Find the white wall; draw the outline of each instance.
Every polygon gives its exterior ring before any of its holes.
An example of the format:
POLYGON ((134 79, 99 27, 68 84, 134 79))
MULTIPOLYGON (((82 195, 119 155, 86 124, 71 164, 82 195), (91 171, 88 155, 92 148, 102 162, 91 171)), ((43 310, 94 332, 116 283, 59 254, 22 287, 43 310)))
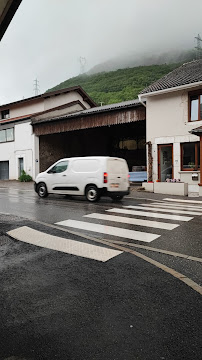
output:
MULTIPOLYGON (((184 136, 188 136, 188 142, 189 140, 189 131, 194 128, 202 125, 202 121, 188 122, 188 91, 176 91, 169 94, 152 96, 147 98, 146 106, 147 124, 147 141, 151 141, 153 143, 155 138, 170 137, 184 136)), ((194 138, 197 139, 197 137, 194 138)))
POLYGON ((63 94, 57 95, 58 96, 53 96, 49 98, 44 99, 44 110, 48 110, 48 109, 56 107, 64 104, 78 100, 83 104, 84 104, 85 108, 90 108, 90 106, 87 102, 83 100, 82 96, 76 91, 71 91, 71 92, 63 94))
POLYGON ((9 161, 9 178, 10 180, 14 179, 18 179, 19 175, 19 158, 23 158, 24 165, 24 169, 26 173, 35 178, 35 174, 37 170, 35 163, 35 148, 37 148, 37 143, 35 147, 34 146, 37 140, 32 132, 32 127, 30 122, 26 122, 19 124, 14 125, 14 133, 15 141, 11 142, 3 143, 0 144, 0 161, 9 161))
POLYGON ((14 105, 11 107, 10 108, 10 118, 20 117, 21 116, 35 114, 35 113, 44 111, 44 103, 43 99, 40 99, 34 102, 26 103, 22 103, 14 105))

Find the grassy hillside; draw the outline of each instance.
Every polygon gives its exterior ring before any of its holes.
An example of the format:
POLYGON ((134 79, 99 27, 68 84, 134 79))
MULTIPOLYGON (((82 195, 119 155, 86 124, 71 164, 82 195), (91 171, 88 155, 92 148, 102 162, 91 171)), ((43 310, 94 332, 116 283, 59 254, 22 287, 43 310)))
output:
POLYGON ((146 66, 142 66, 131 68, 121 69, 114 71, 98 73, 99 74, 90 75, 84 74, 67 80, 47 91, 52 91, 74 86, 80 85, 99 106, 102 101, 103 105, 125 101, 135 99, 138 95, 140 91, 153 82, 157 80, 177 67, 182 64, 169 64, 146 66))

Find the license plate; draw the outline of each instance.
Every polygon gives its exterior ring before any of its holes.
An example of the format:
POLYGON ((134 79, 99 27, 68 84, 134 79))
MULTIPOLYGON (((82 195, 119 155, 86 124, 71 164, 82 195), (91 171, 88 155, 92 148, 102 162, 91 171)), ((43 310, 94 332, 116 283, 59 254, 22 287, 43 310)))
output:
POLYGON ((119 186, 120 185, 116 183, 112 183, 110 186, 114 188, 118 188, 119 186))

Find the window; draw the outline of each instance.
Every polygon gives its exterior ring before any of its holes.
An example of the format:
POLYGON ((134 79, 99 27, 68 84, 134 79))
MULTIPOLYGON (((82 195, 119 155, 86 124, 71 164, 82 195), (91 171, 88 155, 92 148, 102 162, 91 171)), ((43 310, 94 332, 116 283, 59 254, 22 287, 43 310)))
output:
POLYGON ((55 166, 49 170, 48 173, 59 173, 63 172, 67 169, 68 165, 68 161, 62 161, 58 163, 55 166))
POLYGON ((14 140, 14 128, 8 128, 10 129, 2 130, 0 132, 0 143, 5 142, 15 141, 14 140))
POLYGON ((182 161, 181 170, 196 170, 200 169, 200 144, 199 142, 195 143, 189 142, 191 143, 187 143, 181 144, 181 157, 182 161))
POLYGON ((10 128, 6 130, 6 140, 7 142, 12 141, 14 141, 14 128, 10 128))
POLYGON ((9 109, 7 109, 2 111, 1 112, 1 119, 6 119, 10 118, 10 114, 9 109))
POLYGON ((134 150, 141 149, 141 150, 146 148, 146 141, 145 137, 143 137, 139 136, 131 139, 124 139, 120 140, 118 144, 117 143, 116 148, 123 150, 134 150))
POLYGON ((121 140, 119 143, 119 149, 132 150, 136 150, 137 148, 137 141, 132 139, 128 139, 130 140, 121 140))
POLYGON ((197 121, 202 120, 202 91, 199 91, 201 92, 196 94, 190 95, 189 100, 189 121, 197 121))

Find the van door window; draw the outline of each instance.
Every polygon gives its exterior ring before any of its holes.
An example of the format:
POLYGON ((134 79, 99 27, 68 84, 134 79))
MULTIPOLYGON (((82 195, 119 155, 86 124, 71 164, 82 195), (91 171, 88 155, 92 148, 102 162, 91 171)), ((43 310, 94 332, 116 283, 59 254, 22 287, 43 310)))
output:
POLYGON ((68 167, 68 161, 62 161, 58 163, 55 166, 49 170, 48 173, 60 173, 66 171, 68 167))

